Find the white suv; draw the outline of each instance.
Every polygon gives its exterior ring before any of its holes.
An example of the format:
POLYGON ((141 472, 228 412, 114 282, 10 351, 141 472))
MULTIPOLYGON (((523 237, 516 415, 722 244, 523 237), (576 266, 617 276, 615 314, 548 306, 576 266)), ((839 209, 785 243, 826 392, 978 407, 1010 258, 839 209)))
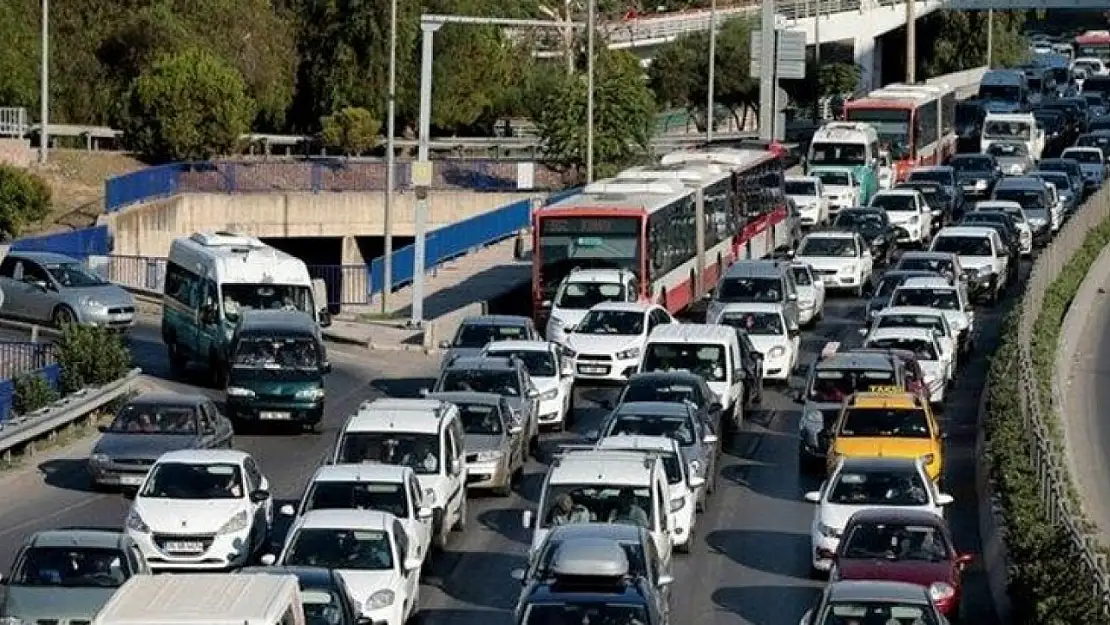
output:
POLYGON ((569 356, 573 359, 576 383, 622 383, 638 369, 645 344, 650 333, 658 325, 676 322, 667 311, 658 305, 636 302, 609 302, 596 305, 588 312, 566 338, 565 346, 569 356))
POLYGON ((829 219, 829 202, 826 196, 823 184, 820 178, 813 176, 787 176, 785 180, 785 192, 794 201, 799 213, 801 225, 806 226, 814 226, 827 223, 829 219))
POLYGON ((849 231, 821 231, 808 234, 799 245, 794 260, 811 266, 828 289, 850 289, 859 297, 870 282, 873 269, 873 259, 869 247, 863 240, 858 233, 849 231))
POLYGON ((550 317, 546 329, 546 340, 558 343, 566 342, 567 328, 575 327, 594 305, 604 302, 634 302, 638 300, 638 283, 634 273, 625 269, 579 269, 573 271, 560 284, 552 301, 550 317))

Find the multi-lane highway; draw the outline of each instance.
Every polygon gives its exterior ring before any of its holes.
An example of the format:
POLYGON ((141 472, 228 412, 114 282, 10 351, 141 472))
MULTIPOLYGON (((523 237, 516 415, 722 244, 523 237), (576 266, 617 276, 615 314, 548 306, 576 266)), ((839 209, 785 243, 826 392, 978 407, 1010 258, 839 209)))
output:
MULTIPOLYGON (((675 567, 674 614, 678 622, 721 624, 795 625, 822 585, 809 579, 809 532, 813 509, 801 496, 819 485, 815 478, 799 475, 797 459, 799 410, 786 387, 768 391, 762 411, 749 416, 749 425, 726 452, 719 489, 697 529, 697 543, 690 555, 680 556, 675 567)), ((529 536, 520 526, 520 511, 535 504, 545 466, 534 462, 512 498, 474 497, 469 506, 470 519, 465 533, 457 534, 425 583, 422 620, 429 624, 506 624, 519 589, 509 571, 522 565, 529 536)), ((383 394, 413 397, 438 367, 437 358, 408 352, 374 352, 331 346, 334 371, 328 381, 329 404, 320 435, 236 437, 236 446, 255 455, 272 481, 278 499, 296 498, 346 417, 361 400, 383 394)), ((84 443, 0 479, 6 503, 0 511, 0 570, 6 570, 21 542, 36 529, 69 525, 121 526, 128 503, 123 497, 90 492, 81 463, 90 443, 84 443)), ((944 488, 957 498, 950 517, 960 551, 980 553, 973 474, 977 403, 985 382, 986 354, 980 349, 960 376, 942 417, 949 439, 944 488)), ((857 343, 864 303, 851 297, 829 300, 825 318, 815 330, 803 334, 804 359, 809 362, 828 340, 857 343)), ((136 330, 133 339, 135 362, 154 377, 169 375, 156 324, 147 321, 136 330)), ((996 623, 980 568, 973 567, 967 581, 967 623, 996 623)), ((1000 310, 984 311, 979 345, 993 345, 1001 317, 1000 310)), ((601 411, 585 410, 576 416, 576 431, 595 428, 601 411)), ((575 437, 574 432, 546 437, 545 451, 575 437)), ((165 381, 166 388, 197 390, 189 381, 165 381)))

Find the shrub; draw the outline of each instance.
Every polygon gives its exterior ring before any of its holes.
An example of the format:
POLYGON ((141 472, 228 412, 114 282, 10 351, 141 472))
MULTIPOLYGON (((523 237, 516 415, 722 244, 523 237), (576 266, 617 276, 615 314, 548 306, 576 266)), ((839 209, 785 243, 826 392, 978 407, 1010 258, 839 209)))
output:
POLYGON ((92 386, 100 386, 116 380, 126 375, 131 366, 131 357, 120 335, 108 329, 71 324, 63 327, 62 334, 56 345, 56 352, 61 370, 60 383, 63 393, 67 394, 92 386))
POLYGON ((33 372, 17 376, 13 381, 14 390, 13 409, 18 415, 33 412, 48 405, 58 399, 59 395, 42 374, 37 372, 33 372))
POLYGON ((328 148, 342 151, 346 156, 354 156, 364 153, 377 145, 381 122, 367 109, 356 107, 348 107, 321 119, 322 132, 321 137, 324 143, 328 148))
POLYGON ((30 172, 0 163, 0 234, 10 238, 18 237, 29 227, 42 220, 48 215, 51 204, 51 191, 42 178, 30 172))

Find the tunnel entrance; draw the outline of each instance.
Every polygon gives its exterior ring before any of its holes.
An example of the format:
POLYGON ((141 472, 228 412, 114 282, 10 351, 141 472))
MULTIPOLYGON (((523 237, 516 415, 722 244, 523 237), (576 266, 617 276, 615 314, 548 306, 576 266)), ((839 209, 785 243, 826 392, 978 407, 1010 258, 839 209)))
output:
POLYGON ((337 314, 343 301, 344 281, 343 270, 339 267, 342 263, 342 237, 294 237, 278 238, 262 238, 264 243, 298 258, 306 263, 310 276, 314 279, 324 279, 327 293, 327 307, 332 314, 337 314))

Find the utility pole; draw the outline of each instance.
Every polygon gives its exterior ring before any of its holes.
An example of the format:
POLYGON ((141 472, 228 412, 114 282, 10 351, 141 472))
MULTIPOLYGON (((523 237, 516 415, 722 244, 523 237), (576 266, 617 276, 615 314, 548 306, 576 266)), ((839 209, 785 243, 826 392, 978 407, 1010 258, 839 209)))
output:
POLYGON ((988 10, 987 34, 986 65, 988 69, 992 69, 993 53, 993 23, 994 19, 993 12, 993 7, 988 10))
POLYGON ((717 24, 717 0, 711 0, 710 15, 710 29, 708 69, 707 105, 706 126, 706 142, 712 142, 715 128, 715 76, 716 54, 717 24))
POLYGON ((821 102, 820 91, 820 82, 819 78, 821 69, 821 43, 820 30, 821 8, 821 0, 815 0, 816 6, 814 27, 815 49, 815 67, 818 74, 814 77, 815 93, 815 102, 813 115, 813 119, 816 124, 820 119, 821 102))
POLYGON ((906 84, 912 84, 916 82, 916 0, 906 0, 906 84))
POLYGON ((392 285, 392 216, 395 176, 395 126, 396 82, 397 24, 397 0, 391 0, 390 27, 390 45, 387 126, 387 151, 386 156, 387 174, 384 209, 384 228, 383 283, 381 287, 381 311, 384 316, 388 311, 388 299, 392 285))
POLYGON ((775 137, 774 123, 777 116, 775 100, 777 86, 776 73, 776 57, 775 52, 777 35, 774 8, 774 0, 762 0, 761 23, 760 87, 759 114, 759 136, 762 141, 773 141, 775 137))
POLYGON ((49 116, 49 0, 42 0, 41 7, 41 47, 40 108, 39 163, 45 163, 48 158, 49 132, 48 130, 49 116))
POLYGON ((587 120, 586 173, 587 183, 592 183, 594 178, 594 110, 595 60, 595 38, 596 0, 588 0, 587 19, 587 91, 587 120))

